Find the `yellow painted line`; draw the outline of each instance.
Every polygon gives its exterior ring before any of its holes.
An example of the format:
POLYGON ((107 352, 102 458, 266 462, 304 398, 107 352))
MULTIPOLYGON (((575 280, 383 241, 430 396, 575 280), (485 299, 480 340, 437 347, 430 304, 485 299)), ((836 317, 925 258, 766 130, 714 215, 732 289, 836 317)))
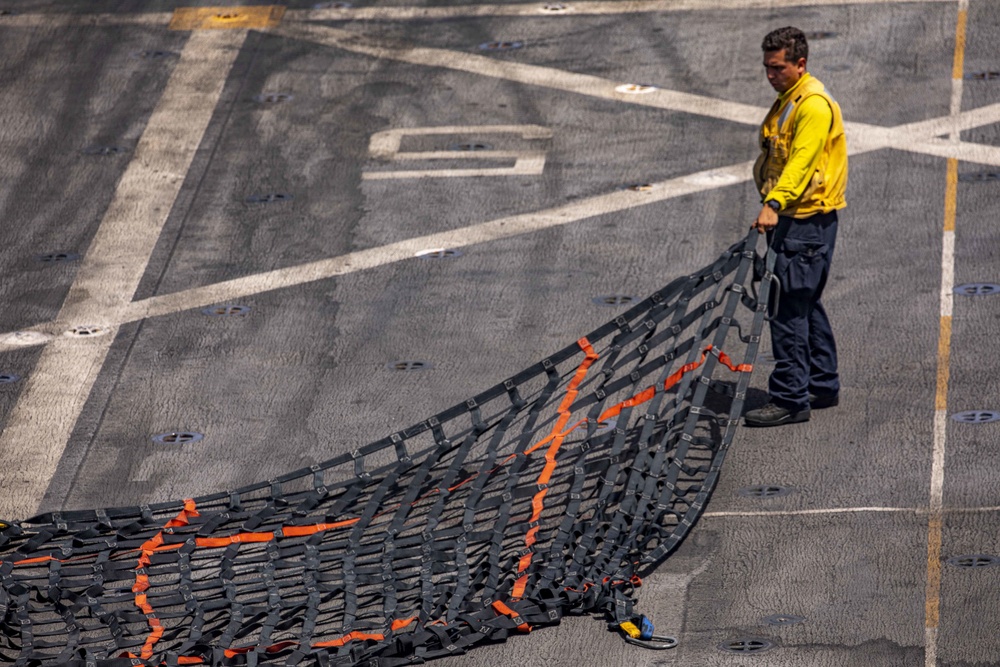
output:
POLYGON ((949 372, 952 320, 951 316, 942 316, 940 320, 936 387, 935 410, 947 410, 949 372))
MULTIPOLYGON (((942 230, 942 248, 939 335, 937 361, 932 462, 929 501, 925 603, 925 667, 936 667, 940 621, 941 571, 943 520, 943 495, 947 430, 948 391, 952 329, 952 313, 954 273, 954 250, 957 202, 958 160, 951 156, 947 162, 945 197, 942 230)), ((952 118, 959 117, 961 106, 968 0, 959 0, 957 14, 950 111, 952 118)), ((954 128, 949 137, 954 143, 960 140, 959 132, 954 128)))
POLYGON ((945 200, 944 223, 944 232, 953 232, 955 227, 957 192, 958 174, 958 160, 954 158, 949 158, 947 162, 946 189, 945 200))
POLYGON ((266 6, 205 7, 184 7, 175 9, 169 26, 170 30, 184 31, 230 29, 263 29, 275 27, 280 23, 286 7, 278 5, 268 5, 266 6))
POLYGON ((967 10, 961 7, 958 12, 956 31, 956 40, 954 56, 952 79, 962 79, 964 75, 964 54, 966 39, 967 10))
POLYGON ((928 525, 927 583, 926 587, 925 628, 936 630, 939 625, 940 607, 941 561, 942 529, 942 516, 938 514, 930 517, 928 525))

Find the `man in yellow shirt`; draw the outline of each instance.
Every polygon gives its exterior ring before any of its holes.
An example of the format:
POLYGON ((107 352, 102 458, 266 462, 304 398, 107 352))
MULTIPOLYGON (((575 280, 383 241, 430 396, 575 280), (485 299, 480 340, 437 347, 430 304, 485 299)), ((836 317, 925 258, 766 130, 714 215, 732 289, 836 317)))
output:
POLYGON ((769 380, 770 403, 745 414, 747 426, 771 426, 808 421, 811 409, 831 408, 839 403, 839 381, 836 346, 828 318, 820 300, 827 280, 835 244, 838 220, 837 211, 846 206, 847 152, 840 108, 819 80, 807 73, 808 44, 803 32, 791 26, 770 32, 763 40, 764 64, 769 82, 779 95, 760 128, 761 153, 754 167, 754 177, 764 204, 752 227, 764 233, 777 254, 775 273, 780 283, 777 312, 770 325, 775 368, 769 380))

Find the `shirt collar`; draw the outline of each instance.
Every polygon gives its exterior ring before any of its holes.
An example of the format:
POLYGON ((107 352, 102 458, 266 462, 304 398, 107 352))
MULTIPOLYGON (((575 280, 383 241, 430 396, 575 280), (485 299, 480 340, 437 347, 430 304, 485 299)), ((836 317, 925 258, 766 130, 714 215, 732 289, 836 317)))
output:
POLYGON ((779 101, 783 103, 795 93, 799 87, 801 87, 806 80, 812 78, 810 72, 805 72, 796 83, 794 86, 787 91, 779 95, 779 101))

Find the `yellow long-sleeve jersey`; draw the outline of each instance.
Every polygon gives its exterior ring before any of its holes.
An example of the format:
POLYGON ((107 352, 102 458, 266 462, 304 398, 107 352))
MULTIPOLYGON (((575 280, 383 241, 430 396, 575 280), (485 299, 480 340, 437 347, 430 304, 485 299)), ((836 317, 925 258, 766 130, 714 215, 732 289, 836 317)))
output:
POLYGON ((775 200, 780 205, 782 215, 801 218, 846 207, 845 193, 847 180, 847 150, 840 108, 819 80, 806 72, 791 89, 780 95, 764 120, 760 131, 761 153, 754 167, 755 180, 763 201, 775 200))

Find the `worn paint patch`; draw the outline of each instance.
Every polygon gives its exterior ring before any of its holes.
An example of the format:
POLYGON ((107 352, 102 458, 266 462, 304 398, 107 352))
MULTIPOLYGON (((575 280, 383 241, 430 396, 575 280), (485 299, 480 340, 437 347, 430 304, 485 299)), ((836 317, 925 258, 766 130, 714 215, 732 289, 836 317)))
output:
POLYGON ((258 29, 275 27, 280 23, 286 7, 277 5, 261 6, 213 7, 184 7, 175 9, 168 29, 184 31, 215 29, 258 29))

